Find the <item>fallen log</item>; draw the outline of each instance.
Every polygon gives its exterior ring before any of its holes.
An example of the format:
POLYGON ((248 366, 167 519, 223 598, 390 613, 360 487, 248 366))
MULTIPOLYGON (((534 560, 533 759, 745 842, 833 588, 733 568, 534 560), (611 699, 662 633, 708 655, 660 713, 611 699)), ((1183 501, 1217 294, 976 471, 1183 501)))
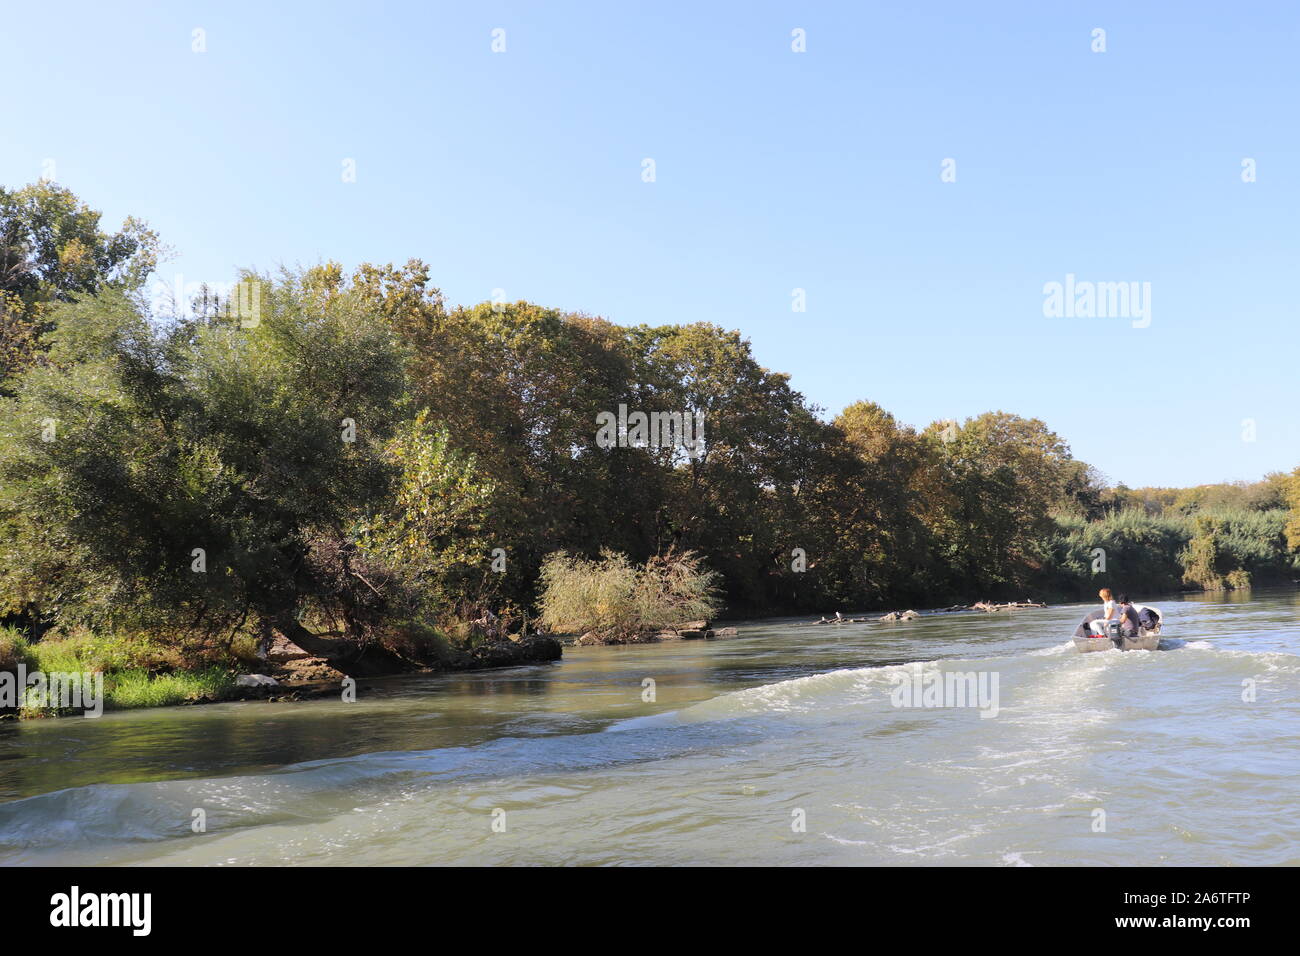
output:
POLYGON ((1031 608, 1044 608, 1048 606, 1044 603, 1038 603, 1027 600, 1024 602, 1009 602, 1000 604, 996 604, 985 601, 978 602, 970 607, 970 610, 977 610, 987 612, 991 612, 1031 608))
POLYGON ((832 618, 824 617, 816 621, 804 622, 799 622, 796 626, 839 625, 843 624, 864 623, 875 619, 866 617, 860 618, 844 617, 840 612, 836 612, 836 616, 832 618))
MULTIPOLYGON (((839 625, 875 622, 890 622, 916 620, 921 616, 913 610, 891 612, 879 617, 844 617, 840 612, 836 612, 834 617, 824 616, 815 621, 797 622, 795 626, 839 625)), ((979 601, 971 605, 955 605, 938 610, 945 612, 960 612, 971 611, 992 612, 1022 609, 1037 609, 1046 608, 1048 604, 1036 602, 1027 599, 1021 602, 994 603, 986 601, 979 601)))

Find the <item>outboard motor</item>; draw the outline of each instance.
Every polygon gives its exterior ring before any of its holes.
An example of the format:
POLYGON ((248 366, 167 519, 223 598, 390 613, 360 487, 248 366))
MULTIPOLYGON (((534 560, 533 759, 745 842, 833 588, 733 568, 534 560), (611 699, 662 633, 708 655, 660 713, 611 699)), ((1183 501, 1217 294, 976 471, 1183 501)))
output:
POLYGON ((1106 636, 1109 637, 1116 647, 1121 647, 1123 641, 1122 624, 1121 620, 1112 620, 1106 623, 1106 636))

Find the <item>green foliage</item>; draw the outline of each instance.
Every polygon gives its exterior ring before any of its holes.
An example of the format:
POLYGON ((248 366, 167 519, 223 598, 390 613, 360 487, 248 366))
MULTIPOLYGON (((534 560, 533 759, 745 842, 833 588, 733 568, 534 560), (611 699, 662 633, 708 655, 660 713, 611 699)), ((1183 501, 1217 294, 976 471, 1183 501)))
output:
POLYGON ((605 549, 595 562, 559 551, 547 557, 541 569, 541 621, 547 628, 564 633, 595 632, 610 641, 635 641, 663 629, 713 617, 718 609, 715 591, 716 574, 703 569, 699 558, 690 552, 650 560, 643 566, 633 566, 625 556, 605 549))
POLYGON ((5 380, 35 361, 42 344, 41 337, 50 327, 50 306, 113 288, 120 290, 138 289, 155 267, 161 250, 156 235, 141 222, 129 217, 119 232, 110 235, 99 229, 100 213, 89 208, 70 191, 52 181, 42 181, 12 192, 0 186, 0 388, 6 388, 5 380))
POLYGON ((1148 488, 1132 489, 1119 485, 1107 495, 1105 503, 1111 512, 1139 508, 1153 515, 1188 516, 1209 511, 1269 511, 1285 506, 1287 477, 1281 474, 1271 474, 1256 482, 1236 482, 1197 486, 1189 488, 1148 488))
POLYGON ((32 604, 55 623, 213 635, 232 632, 252 616, 272 622, 312 602, 364 625, 377 611, 359 580, 346 530, 385 499, 399 469, 382 453, 403 417, 404 356, 392 333, 349 296, 318 297, 295 276, 262 282, 260 323, 249 329, 214 317, 162 327, 150 324, 129 299, 113 291, 58 308, 47 364, 27 371, 0 427, 0 524, 6 525, 0 588, 10 612, 32 604))
POLYGON ((1192 520, 1194 533, 1180 557, 1184 567, 1184 583, 1209 590, 1249 587, 1254 574, 1272 577, 1287 564, 1283 545, 1284 529, 1284 512, 1275 511, 1232 516, 1216 512, 1198 515, 1192 520))
POLYGON ((1183 586, 1211 589, 1248 586, 1250 581, 1273 582, 1287 581, 1296 568, 1283 543, 1284 511, 1223 510, 1191 517, 1176 515, 1152 515, 1141 509, 1131 509, 1091 522, 1076 518, 1060 518, 1047 546, 1049 558, 1034 584, 1046 593, 1091 598, 1100 587, 1150 594, 1179 590, 1183 586), (1096 548, 1105 551, 1105 570, 1093 570, 1096 548))
POLYGON ((30 668, 35 666, 34 659, 29 642, 17 628, 11 625, 0 625, 0 672, 16 672, 17 667, 22 664, 30 668))
POLYGON ((224 668, 214 667, 156 675, 140 669, 116 672, 105 684, 106 707, 121 709, 166 706, 199 701, 215 701, 232 697, 235 691, 234 676, 224 668))
POLYGON ((711 615, 722 602, 737 611, 943 603, 985 597, 1094 593, 1103 583, 1146 592, 1284 580, 1295 571, 1300 545, 1300 470, 1254 482, 1175 489, 1110 487, 1041 421, 999 411, 915 430, 872 402, 855 402, 830 422, 780 375, 761 366, 741 333, 706 323, 630 327, 523 302, 448 308, 421 261, 344 271, 336 262, 274 277, 245 274, 259 308, 250 322, 209 301, 198 318, 147 315, 134 292, 157 260, 157 238, 133 220, 114 236, 99 232, 98 215, 56 185, 0 193, 0 349, 0 514, 0 617, 28 628, 31 645, 0 636, 0 654, 38 654, 108 671, 162 673, 250 658, 255 641, 275 629, 309 643, 314 629, 415 659, 447 657, 455 620, 542 604, 553 625, 633 638, 659 626, 711 615), (599 447, 596 418, 620 407, 704 416, 703 454, 670 447, 599 447), (1093 573, 1095 548, 1107 553, 1106 575, 1093 573), (506 553, 506 573, 491 569, 494 548, 506 553))
POLYGON ((40 641, 30 645, 34 666, 48 672, 70 672, 77 671, 110 673, 128 670, 141 670, 153 673, 182 668, 187 660, 176 647, 142 634, 115 633, 97 634, 82 626, 65 635, 49 631, 40 641))
POLYGON ((427 411, 421 411, 413 421, 401 425, 384 450, 387 458, 399 471, 387 510, 359 523, 355 531, 364 553, 380 561, 418 587, 418 607, 411 609, 433 613, 470 589, 489 572, 483 558, 489 547, 484 526, 493 488, 478 476, 473 458, 465 458, 452 450, 446 429, 435 429, 429 424, 427 411))
POLYGON ((1288 548, 1293 551, 1300 552, 1300 467, 1280 480, 1283 491, 1284 503, 1289 510, 1284 531, 1288 548))
POLYGON ((1220 522, 1208 515, 1195 518, 1195 533, 1181 557, 1184 568, 1183 583, 1212 590, 1222 589, 1225 583, 1224 576, 1227 570, 1221 550, 1219 540, 1222 528, 1220 522))
MULTIPOLYGON (((144 669, 129 669, 106 674, 104 678, 104 709, 129 709, 166 706, 229 699, 236 695, 235 677, 227 670, 220 667, 211 667, 157 674, 144 669)), ((56 716, 62 711, 59 707, 46 704, 25 703, 19 710, 22 717, 56 716)), ((47 673, 57 672, 42 666, 47 673)))
POLYGON ((1061 593, 1092 598, 1100 587, 1112 586, 1147 593, 1176 591, 1181 583, 1183 572, 1178 557, 1191 536, 1186 519, 1154 517, 1136 509, 1112 514, 1091 522, 1073 516, 1058 518, 1056 531, 1048 538, 1048 556, 1040 586, 1049 593, 1061 593), (1097 560, 1104 556, 1104 566, 1097 560))
MULTIPOLYGON (((48 631, 39 642, 29 642, 12 626, 0 626, 0 671, 16 672, 19 662, 25 665, 28 673, 63 674, 103 673, 105 705, 109 709, 160 706, 203 700, 219 700, 235 695, 233 670, 225 664, 204 664, 201 658, 183 654, 178 648, 139 634, 95 634, 82 627, 66 635, 48 631)), ((23 717, 54 716, 61 712, 59 707, 29 700, 18 708, 23 717)))

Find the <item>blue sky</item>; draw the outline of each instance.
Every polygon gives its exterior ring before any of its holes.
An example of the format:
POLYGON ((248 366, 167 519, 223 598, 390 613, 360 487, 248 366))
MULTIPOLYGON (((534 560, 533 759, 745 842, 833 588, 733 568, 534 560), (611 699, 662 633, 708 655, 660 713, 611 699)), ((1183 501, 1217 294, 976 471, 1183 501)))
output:
POLYGON ((523 298, 628 324, 707 321, 744 331, 760 360, 833 415, 854 399, 873 399, 913 425, 1000 409, 1045 419, 1083 459, 1130 486, 1250 479, 1298 465, 1296 287, 1300 185, 1297 60, 1300 8, 1290 3, 658 3, 349 3, 7 4, 0 28, 0 58, 11 86, 0 136, 0 183, 18 187, 49 170, 116 224, 129 213, 147 219, 177 252, 159 271, 164 282, 229 281, 240 266, 425 259, 450 302, 523 298), (1128 318, 1045 318, 1043 285, 1070 274, 1082 281, 1151 283, 1151 325, 1136 329, 1128 318), (792 312, 793 289, 805 289, 807 312, 792 312), (806 31, 806 53, 791 51, 793 29, 806 31), (955 159, 956 182, 941 182, 943 160, 955 159), (505 30, 505 53, 492 53, 492 30, 505 30), (1257 182, 1242 182, 1244 158, 1255 160, 1257 182), (1092 52, 1094 28, 1105 29, 1105 53, 1092 52), (642 181, 643 159, 655 160, 655 182, 642 181), (343 160, 355 160, 356 182, 343 182, 343 160), (193 52, 193 30, 203 29, 207 52, 193 52))

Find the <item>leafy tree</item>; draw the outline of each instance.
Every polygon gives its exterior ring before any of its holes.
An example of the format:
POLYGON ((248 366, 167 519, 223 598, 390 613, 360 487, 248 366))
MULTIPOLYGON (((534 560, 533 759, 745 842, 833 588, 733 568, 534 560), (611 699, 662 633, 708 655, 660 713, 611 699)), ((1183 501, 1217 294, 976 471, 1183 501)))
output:
POLYGON ((1285 533, 1288 547, 1293 551, 1300 551, 1300 467, 1285 478, 1283 483, 1284 499, 1289 510, 1285 533))
POLYGON ((923 509, 941 563, 948 569, 954 587, 961 581, 964 589, 995 590, 1020 585, 1042 561, 1045 535, 1052 529, 1052 514, 1070 506, 1070 491, 1079 478, 1067 446, 1040 421, 997 411, 967 420, 959 429, 949 423, 933 423, 923 434, 930 452, 931 465, 924 481, 923 509))
POLYGON ((844 596, 864 605, 891 600, 910 600, 936 586, 936 575, 929 531, 924 524, 919 494, 924 484, 923 473, 931 464, 927 444, 912 428, 899 424, 892 415, 873 402, 858 402, 846 408, 833 422, 851 462, 836 469, 836 478, 819 503, 818 511, 835 529, 837 545, 828 563, 836 569, 836 589, 844 596))
POLYGON ((437 617, 458 599, 476 589, 482 594, 488 571, 481 560, 487 551, 486 516, 493 490, 491 484, 479 477, 474 459, 461 457, 452 449, 446 428, 434 428, 425 409, 411 421, 402 423, 384 450, 387 458, 399 471, 388 508, 359 523, 357 533, 362 552, 379 560, 417 587, 418 605, 412 610, 426 617, 437 617))
POLYGON ((1198 516, 1195 520, 1195 533, 1182 556, 1185 583, 1209 590, 1223 589, 1230 571, 1220 540, 1223 528, 1220 519, 1209 516, 1198 516))
POLYGON ((29 603, 60 623, 132 624, 206 641, 246 626, 273 629, 352 674, 393 669, 379 641, 384 625, 427 607, 427 578, 393 552, 401 529, 435 535, 441 515, 463 516, 482 493, 441 451, 404 400, 406 356, 392 331, 350 293, 327 294, 299 276, 261 282, 261 319, 249 329, 213 315, 159 329, 120 293, 106 292, 57 310, 48 363, 25 372, 0 434, 0 518, 8 527, 0 589, 10 607, 29 603), (330 625, 333 637, 316 635, 303 624, 314 620, 330 625), (399 462, 395 449, 417 447, 413 462, 399 462), (368 532, 380 544, 368 550, 357 543, 368 532))
POLYGON ((728 600, 736 606, 762 607, 767 601, 766 585, 783 565, 793 547, 802 546, 807 530, 801 527, 799 500, 819 466, 808 456, 823 444, 814 412, 789 385, 787 376, 766 370, 753 358, 750 344, 738 332, 703 323, 681 326, 638 327, 627 330, 635 365, 640 408, 702 415, 704 432, 703 454, 691 456, 663 449, 657 455, 660 466, 672 469, 668 489, 656 512, 656 547, 696 550, 724 576, 728 600))
POLYGON ((0 187, 0 389, 7 388, 5 381, 32 361, 39 352, 41 336, 49 330, 51 307, 108 288, 127 290, 139 288, 157 264, 160 248, 156 234, 140 221, 129 217, 117 233, 106 233, 100 230, 100 213, 87 207, 70 190, 46 180, 12 191, 0 187))

